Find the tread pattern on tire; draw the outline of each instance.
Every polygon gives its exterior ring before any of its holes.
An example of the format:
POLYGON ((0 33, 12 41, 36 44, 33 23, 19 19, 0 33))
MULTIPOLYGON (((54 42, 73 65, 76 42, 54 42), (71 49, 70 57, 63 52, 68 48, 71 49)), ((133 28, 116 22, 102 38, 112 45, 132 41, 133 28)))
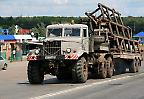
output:
POLYGON ((136 72, 139 72, 141 64, 141 63, 140 59, 137 59, 137 61, 136 72))
POLYGON ((107 66, 108 64, 107 69, 107 77, 110 78, 112 77, 113 73, 113 63, 111 57, 108 57, 107 60, 107 66))
POLYGON ((31 85, 32 84, 41 84, 43 82, 44 78, 44 72, 42 71, 41 70, 39 66, 39 63, 37 62, 29 62, 28 65, 27 74, 28 72, 28 79, 31 85))
POLYGON ((137 60, 135 59, 133 59, 130 66, 129 71, 132 73, 136 73, 137 69, 136 71, 137 65, 137 60))
POLYGON ((107 68, 105 62, 104 62, 99 65, 102 65, 98 68, 100 68, 99 72, 99 76, 101 79, 105 79, 107 75, 107 68))
POLYGON ((81 64, 83 60, 86 61, 84 57, 83 57, 79 60, 78 61, 72 70, 72 75, 74 82, 81 83, 83 83, 87 81, 88 76, 86 77, 85 77, 83 72, 83 68, 82 64, 81 64))

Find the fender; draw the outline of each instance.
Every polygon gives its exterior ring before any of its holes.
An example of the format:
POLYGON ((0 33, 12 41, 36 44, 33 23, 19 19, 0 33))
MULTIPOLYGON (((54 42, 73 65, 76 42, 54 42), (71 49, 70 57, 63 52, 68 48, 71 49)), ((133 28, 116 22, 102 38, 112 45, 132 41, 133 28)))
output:
POLYGON ((77 53, 73 53, 65 55, 65 59, 75 60, 79 59, 79 57, 83 56, 83 55, 88 53, 83 52, 79 52, 77 53))

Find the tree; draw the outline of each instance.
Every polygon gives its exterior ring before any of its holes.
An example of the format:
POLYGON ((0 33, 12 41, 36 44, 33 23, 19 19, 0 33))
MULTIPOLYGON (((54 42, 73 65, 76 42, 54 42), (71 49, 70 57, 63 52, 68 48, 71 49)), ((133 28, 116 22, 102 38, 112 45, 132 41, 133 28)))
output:
POLYGON ((35 34, 38 33, 38 36, 45 36, 46 28, 45 29, 45 24, 43 23, 37 24, 37 27, 32 28, 31 31, 35 33, 35 34))
POLYGON ((9 34, 13 34, 11 35, 15 34, 15 25, 13 25, 7 29, 9 29, 9 34))

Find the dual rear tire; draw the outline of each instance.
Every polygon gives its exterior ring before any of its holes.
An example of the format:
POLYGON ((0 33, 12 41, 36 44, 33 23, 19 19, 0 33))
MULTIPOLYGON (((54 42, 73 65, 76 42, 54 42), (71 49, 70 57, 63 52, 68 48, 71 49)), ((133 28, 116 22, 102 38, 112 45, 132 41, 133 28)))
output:
POLYGON ((113 74, 114 64, 113 66, 112 58, 110 57, 108 57, 104 62, 100 63, 99 68, 99 74, 100 78, 105 79, 106 77, 111 78, 113 74))
POLYGON ((141 65, 141 61, 139 59, 135 59, 131 61, 131 66, 130 64, 129 70, 132 74, 133 73, 139 72, 139 69, 141 65))

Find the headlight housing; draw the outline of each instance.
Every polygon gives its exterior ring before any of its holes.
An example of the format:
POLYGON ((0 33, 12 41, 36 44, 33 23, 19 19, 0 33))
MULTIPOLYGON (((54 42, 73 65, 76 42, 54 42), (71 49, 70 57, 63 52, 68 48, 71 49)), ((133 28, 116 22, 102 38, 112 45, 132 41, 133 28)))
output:
POLYGON ((72 52, 71 51, 71 48, 67 48, 66 51, 68 53, 72 52))
POLYGON ((37 50, 36 48, 35 53, 37 56, 40 52, 40 50, 38 49, 37 50))

